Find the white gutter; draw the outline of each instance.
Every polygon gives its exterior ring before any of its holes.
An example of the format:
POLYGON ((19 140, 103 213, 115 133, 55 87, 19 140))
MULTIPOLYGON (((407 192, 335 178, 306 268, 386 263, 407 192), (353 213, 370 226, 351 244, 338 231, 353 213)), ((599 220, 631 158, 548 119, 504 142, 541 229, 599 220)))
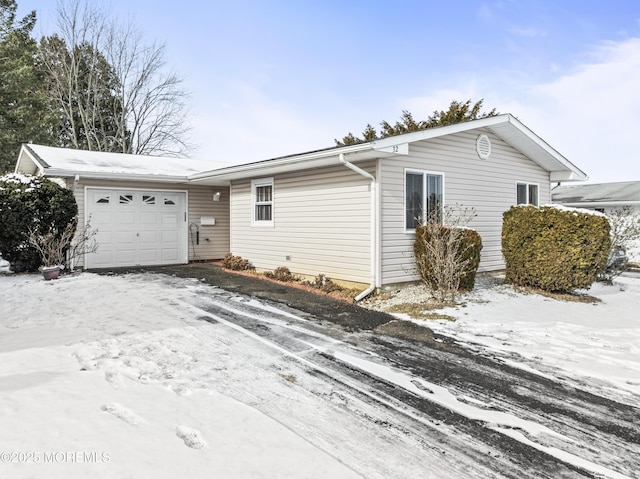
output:
POLYGON ((343 153, 339 153, 339 159, 342 164, 353 171, 367 178, 371 181, 371 197, 370 220, 371 227, 370 244, 370 269, 371 275, 370 286, 364 291, 354 298, 354 301, 359 302, 375 290, 378 276, 377 271, 377 226, 378 222, 376 204, 377 195, 376 194, 376 177, 359 167, 345 160, 343 153))
POLYGON ((119 173, 70 170, 55 168, 47 168, 43 170, 44 176, 51 177, 71 177, 75 178, 76 175, 80 175, 85 179, 99 179, 110 180, 133 181, 155 182, 176 183, 186 184, 188 181, 188 176, 164 175, 159 175, 140 173, 119 173))

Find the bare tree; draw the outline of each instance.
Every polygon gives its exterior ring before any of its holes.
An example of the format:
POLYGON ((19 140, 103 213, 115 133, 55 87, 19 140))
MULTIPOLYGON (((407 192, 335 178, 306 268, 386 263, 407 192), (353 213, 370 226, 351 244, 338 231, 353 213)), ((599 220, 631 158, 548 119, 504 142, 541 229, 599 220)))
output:
POLYGON ((87 0, 65 0, 58 3, 58 34, 41 39, 40 60, 47 77, 52 104, 61 114, 60 138, 62 145, 92 150, 142 154, 187 154, 190 148, 187 139, 189 130, 187 102, 187 95, 182 88, 182 80, 175 74, 165 70, 165 46, 155 43, 145 43, 142 35, 132 22, 121 22, 98 8, 87 0))

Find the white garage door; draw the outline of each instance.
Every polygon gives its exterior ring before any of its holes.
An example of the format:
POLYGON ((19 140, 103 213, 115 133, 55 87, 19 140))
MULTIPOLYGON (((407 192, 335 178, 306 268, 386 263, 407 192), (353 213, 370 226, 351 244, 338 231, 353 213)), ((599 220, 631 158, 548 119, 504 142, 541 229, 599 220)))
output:
POLYGON ((96 253, 86 254, 85 267, 90 268, 187 263, 186 192, 144 190, 123 190, 87 188, 85 192, 86 212, 92 227, 97 229, 98 249, 96 253))

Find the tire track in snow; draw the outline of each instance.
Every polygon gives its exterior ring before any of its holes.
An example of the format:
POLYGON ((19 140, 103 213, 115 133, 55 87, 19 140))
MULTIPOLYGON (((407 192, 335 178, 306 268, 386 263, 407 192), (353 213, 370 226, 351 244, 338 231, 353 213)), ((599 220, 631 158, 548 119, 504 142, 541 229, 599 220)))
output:
MULTIPOLYGON (((531 476, 531 461, 519 456, 536 456, 535 463, 542 462, 550 477, 560 477, 558 466, 564 464, 570 471, 583 473, 587 477, 594 475, 616 478, 630 477, 554 446, 550 447, 537 441, 539 436, 554 437, 559 443, 571 443, 573 440, 538 423, 520 418, 510 413, 487 410, 459 400, 445 388, 428 382, 405 371, 395 371, 388 366, 380 364, 381 359, 368 352, 363 355, 361 350, 355 356, 353 348, 340 341, 318 332, 318 325, 303 319, 293 314, 251 302, 239 301, 237 295, 227 299, 218 294, 215 300, 209 300, 200 307, 192 306, 194 311, 204 315, 211 320, 222 323, 265 344, 281 353, 298 361, 313 370, 339 382, 378 403, 397 412, 430 429, 429 435, 440 431, 431 417, 424 418, 424 412, 414 407, 409 408, 406 399, 398 401, 397 396, 404 396, 389 388, 383 393, 375 390, 376 382, 385 382, 425 401, 436 404, 454 414, 465 417, 473 427, 486 430, 484 434, 474 434, 476 439, 482 435, 492 438, 496 435, 486 434, 489 429, 500 434, 501 440, 491 440, 491 447, 498 447, 504 456, 518 452, 512 459, 525 465, 529 477, 541 477, 540 464, 536 467, 537 471, 531 476), (344 365, 372 379, 364 385, 344 373, 344 365), (547 456, 547 461, 541 461, 540 452, 547 456), (315 331, 307 329, 312 323, 315 331)), ((505 469, 505 477, 511 477, 505 469)), ((475 455, 467 451, 469 456, 475 455)))

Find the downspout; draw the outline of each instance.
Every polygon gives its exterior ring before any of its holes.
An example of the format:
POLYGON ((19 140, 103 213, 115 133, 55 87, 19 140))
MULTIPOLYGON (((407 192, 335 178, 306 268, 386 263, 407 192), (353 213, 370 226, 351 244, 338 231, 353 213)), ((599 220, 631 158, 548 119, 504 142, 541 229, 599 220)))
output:
POLYGON ((376 281, 377 277, 376 270, 377 260, 376 262, 377 252, 377 226, 376 203, 376 177, 359 167, 345 160, 343 153, 339 153, 339 159, 342 164, 353 171, 367 178, 371 181, 371 186, 370 190, 371 194, 370 222, 371 224, 370 228, 371 232, 370 243, 370 267, 371 275, 370 286, 364 291, 354 298, 354 302, 359 302, 373 292, 376 288, 376 281))
POLYGON ((76 174, 74 178, 73 184, 71 190, 71 191, 75 193, 75 190, 80 179, 80 175, 78 174, 76 174))

